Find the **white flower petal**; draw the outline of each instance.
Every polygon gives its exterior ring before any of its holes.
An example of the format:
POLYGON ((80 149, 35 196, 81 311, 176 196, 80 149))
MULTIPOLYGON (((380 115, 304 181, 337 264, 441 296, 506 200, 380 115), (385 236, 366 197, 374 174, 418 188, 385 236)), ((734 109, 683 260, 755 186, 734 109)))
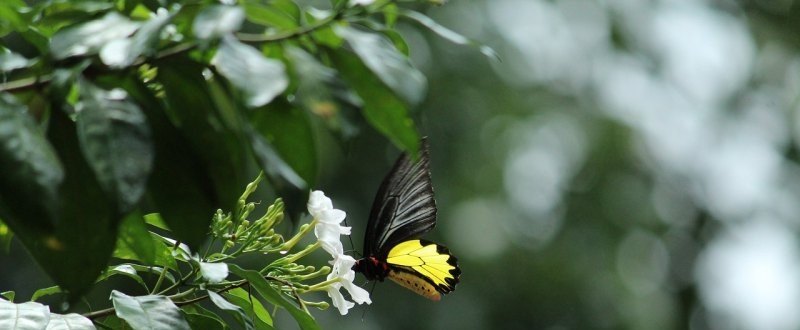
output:
POLYGON ((346 315, 351 308, 356 305, 352 302, 346 300, 339 290, 340 285, 331 285, 327 291, 329 297, 330 297, 333 304, 339 311, 341 315, 346 315))
POLYGON ((311 192, 309 198, 307 205, 308 212, 315 218, 319 218, 319 214, 325 210, 329 210, 333 209, 332 202, 329 198, 325 196, 324 192, 317 190, 311 192))
POLYGON ((330 209, 321 211, 317 217, 318 221, 322 223, 333 224, 339 224, 345 219, 346 215, 344 211, 337 209, 330 209))
POLYGON ((371 304, 371 300, 369 296, 369 292, 366 290, 356 285, 351 282, 345 282, 341 285, 348 291, 351 297, 356 303, 361 304, 371 304))
POLYGON ((202 277, 210 283, 218 283, 223 281, 227 277, 229 273, 227 264, 223 262, 214 263, 210 263, 200 262, 200 270, 202 277))

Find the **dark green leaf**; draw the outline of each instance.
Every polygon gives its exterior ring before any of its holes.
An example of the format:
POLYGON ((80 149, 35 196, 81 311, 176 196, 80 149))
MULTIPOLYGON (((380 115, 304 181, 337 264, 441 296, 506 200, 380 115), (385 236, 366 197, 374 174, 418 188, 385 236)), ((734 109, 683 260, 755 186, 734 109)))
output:
POLYGON ((499 60, 499 55, 490 47, 465 37, 441 25, 424 14, 410 10, 401 10, 400 14, 404 17, 408 18, 424 26, 441 37, 456 44, 476 47, 486 56, 495 60, 499 60))
POLYGON ((295 95, 298 104, 307 111, 321 117, 329 127, 347 139, 357 134, 358 128, 353 122, 353 118, 358 116, 356 108, 360 108, 364 104, 357 96, 345 88, 343 83, 336 75, 334 70, 321 64, 311 55, 298 47, 287 47, 285 53, 291 64, 292 71, 296 77, 292 80, 297 81, 297 89, 295 95))
POLYGON ((217 314, 197 304, 191 304, 180 307, 190 325, 194 329, 229 329, 225 321, 217 314))
POLYGON ((226 327, 222 320, 204 314, 192 313, 183 311, 184 317, 187 321, 192 329, 215 330, 220 329, 218 330, 226 329, 226 327))
POLYGON ((209 297, 211 302, 219 308, 226 311, 231 312, 242 325, 248 330, 254 329, 253 320, 245 312, 242 308, 236 305, 229 302, 219 294, 215 292, 208 290, 207 293, 209 297))
POLYGON ((151 170, 154 154, 149 128, 144 115, 138 106, 129 100, 127 93, 121 89, 105 91, 84 81, 81 85, 81 101, 76 105, 78 135, 81 145, 81 149, 106 193, 116 198, 120 210, 124 213, 132 209, 139 201, 145 191, 148 177, 151 170))
POLYGON ((241 190, 249 180, 245 170, 249 156, 242 133, 231 130, 224 125, 202 73, 204 67, 187 59, 181 57, 159 62, 159 80, 163 85, 166 96, 167 112, 173 121, 164 118, 163 113, 154 111, 148 119, 153 125, 155 134, 163 134, 164 138, 155 137, 161 149, 157 151, 156 164, 158 169, 160 155, 163 161, 158 178, 154 170, 150 189, 162 193, 154 200, 162 217, 181 241, 195 248, 203 241, 215 209, 233 209, 241 190), (171 187, 163 187, 168 182, 171 187))
POLYGON ((37 301, 39 298, 51 295, 62 293, 62 291, 60 287, 56 286, 52 286, 50 287, 44 288, 36 290, 33 294, 30 299, 30 301, 37 301))
POLYGON ((162 29, 170 22, 173 16, 168 14, 161 14, 153 17, 141 26, 132 38, 126 39, 117 39, 111 42, 101 50, 100 57, 105 64, 111 67, 120 68, 130 66, 140 56, 149 56, 156 52, 162 29))
POLYGON ((375 77, 359 59, 342 50, 334 50, 330 52, 331 58, 346 82, 354 89, 364 102, 362 112, 369 123, 386 136, 398 147, 413 154, 418 151, 420 138, 416 130, 413 122, 404 103, 400 100, 375 77))
POLYGON ((115 12, 110 12, 102 17, 94 20, 61 30, 52 37, 50 44, 50 49, 54 58, 59 59, 96 53, 114 39, 128 38, 139 27, 138 23, 131 21, 127 18, 115 12))
POLYGON ((117 316, 123 319, 134 329, 190 329, 189 325, 183 317, 178 307, 168 298, 164 296, 151 295, 132 297, 118 291, 114 290, 111 295, 111 299, 117 316))
POLYGON ((11 302, 13 302, 15 297, 15 292, 13 291, 6 291, 0 293, 0 297, 2 297, 11 302))
POLYGON ((45 138, 40 128, 26 112, 25 108, 8 95, 0 93, 0 174, 0 215, 8 226, 18 234, 26 234, 30 231, 40 233, 50 230, 56 221, 58 188, 64 179, 63 168, 53 148, 45 138))
POLYGON ((19 304, 15 304, 11 302, 0 300, 0 329, 29 330, 39 330, 47 328, 50 313, 48 306, 33 302, 28 302, 19 304))
POLYGON ((374 33, 363 32, 351 27, 343 26, 337 26, 333 29, 337 34, 345 39, 364 64, 387 86, 398 96, 412 105, 417 105, 422 101, 425 95, 427 84, 424 75, 412 66, 408 58, 399 53, 393 45, 379 35, 374 33))
POLYGON ((275 148, 285 162, 305 181, 308 186, 313 186, 316 179, 317 169, 317 163, 315 145, 312 128, 306 113, 283 102, 277 102, 274 106, 270 106, 254 111, 252 120, 254 128, 275 148))
POLYGON ((269 302, 277 306, 285 309, 294 317, 301 329, 320 329, 319 325, 314 321, 313 317, 301 309, 296 305, 286 299, 287 297, 274 289, 257 271, 251 270, 245 270, 234 264, 229 264, 229 268, 231 272, 247 280, 250 284, 258 293, 262 297, 269 302))
POLYGON ((215 39, 238 30, 245 18, 245 13, 242 7, 225 5, 215 5, 206 8, 198 14, 193 23, 193 29, 195 37, 202 40, 206 40, 215 39))
POLYGON ((288 81, 283 63, 277 60, 267 58, 255 49, 240 42, 234 38, 229 36, 223 38, 216 55, 212 60, 218 71, 235 86, 243 92, 247 105, 253 107, 264 106, 285 90, 288 85, 288 81))
POLYGON ((13 233, 7 225, 0 219, 0 252, 9 253, 10 251, 10 247, 13 237, 13 233))
POLYGON ((50 313, 50 319, 48 324, 46 330, 94 330, 96 329, 91 320, 79 314, 73 313, 63 315, 55 313, 50 313))
POLYGON ((188 146, 189 142, 168 119, 162 106, 143 85, 130 85, 127 89, 138 103, 142 105, 151 127, 156 150, 154 165, 148 185, 148 192, 160 215, 147 215, 144 219, 150 221, 155 216, 167 223, 174 234, 184 242, 193 246, 199 246, 204 239, 213 213, 218 205, 218 198, 213 185, 208 179, 208 172, 201 157, 188 146))
MULTIPOLYGON (((148 288, 146 284, 133 266, 129 264, 122 264, 113 267, 109 267, 97 280, 97 282, 103 281, 113 276, 118 275, 128 277, 139 283, 146 291, 148 288)), ((174 281, 174 277, 172 280, 174 281)))
POLYGON ((259 330, 265 330, 272 329, 273 321, 268 310, 263 305, 260 300, 256 297, 251 296, 248 292, 241 288, 236 288, 226 292, 224 295, 230 302, 239 306, 254 320, 255 328, 259 330))
POLYGON ((284 161, 272 145, 262 136, 251 127, 248 132, 250 137, 250 143, 254 155, 272 186, 284 200, 286 205, 286 209, 292 219, 296 219, 304 211, 309 192, 307 183, 284 161))
MULTIPOLYGON (((67 292, 73 301, 89 288, 107 264, 116 242, 117 226, 122 217, 117 207, 116 201, 104 192, 89 166, 81 155, 75 123, 60 111, 51 111, 48 136, 64 166, 66 175, 59 191, 60 201, 58 205, 60 218, 55 233, 33 238, 34 243, 26 245, 33 253, 40 264, 61 288, 67 292)), ((16 234, 22 237, 21 233, 15 230, 16 234)))

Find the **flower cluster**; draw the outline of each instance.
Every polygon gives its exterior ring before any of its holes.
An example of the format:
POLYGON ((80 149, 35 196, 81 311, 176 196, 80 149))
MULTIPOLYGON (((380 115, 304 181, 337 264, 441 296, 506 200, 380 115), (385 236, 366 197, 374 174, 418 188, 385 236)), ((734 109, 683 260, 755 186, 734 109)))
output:
POLYGON ((313 191, 310 195, 307 207, 313 218, 314 232, 322 248, 333 256, 331 273, 327 277, 329 284, 326 290, 334 306, 338 308, 341 314, 345 315, 355 304, 371 303, 368 292, 362 288, 352 283, 355 277, 355 272, 351 269, 355 263, 355 258, 345 254, 340 238, 341 235, 350 235, 351 228, 340 225, 347 215, 344 211, 333 208, 331 200, 322 191, 313 191), (347 291, 354 302, 348 301, 340 291, 341 287, 347 291))

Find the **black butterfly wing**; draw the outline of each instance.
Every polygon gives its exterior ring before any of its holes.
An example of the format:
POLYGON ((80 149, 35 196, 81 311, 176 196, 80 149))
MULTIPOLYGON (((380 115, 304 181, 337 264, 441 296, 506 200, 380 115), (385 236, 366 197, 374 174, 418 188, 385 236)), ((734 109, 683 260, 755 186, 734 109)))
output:
POLYGON ((435 225, 437 211, 430 176, 429 154, 427 141, 423 139, 419 160, 415 161, 406 153, 401 155, 390 172, 384 179, 377 193, 373 203, 365 236, 364 251, 369 255, 385 259, 390 249, 401 242, 417 237, 431 230, 435 225))

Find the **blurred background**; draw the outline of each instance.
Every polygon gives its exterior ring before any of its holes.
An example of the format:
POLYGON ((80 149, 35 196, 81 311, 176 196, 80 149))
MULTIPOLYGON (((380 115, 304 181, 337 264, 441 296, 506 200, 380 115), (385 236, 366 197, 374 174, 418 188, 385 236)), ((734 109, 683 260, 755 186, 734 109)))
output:
MULTIPOLYGON (((390 282, 377 284, 370 306, 356 308, 343 318, 334 310, 313 312, 324 327, 337 329, 800 329, 800 247, 797 234, 800 223, 800 132, 796 116, 800 90, 800 5, 793 0, 452 0, 444 6, 429 8, 424 12, 451 29, 494 47, 502 61, 485 58, 476 48, 454 45, 412 24, 402 26, 415 63, 429 78, 428 100, 415 115, 421 131, 430 138, 434 185, 440 210, 437 229, 425 237, 448 246, 458 257, 463 273, 458 289, 438 302, 429 301, 390 282)), ((355 139, 343 145, 322 129, 318 132, 322 169, 319 185, 348 216, 356 251, 361 251, 363 231, 375 191, 399 152, 375 132, 362 130, 355 139)), ((0 264, 19 266, 0 271, 0 280, 23 297, 50 283, 15 242, 10 255, 0 255, 0 264)), ((98 303, 106 305, 107 290, 96 294, 98 303)))
MULTIPOLYGON (((389 282, 379 284, 361 321, 358 308, 344 319, 333 313, 317 313, 334 329, 800 329, 800 247, 797 234, 800 223, 800 179, 797 108, 800 91, 800 4, 793 0, 712 1, 690 0, 455 0, 424 12, 444 25, 495 48, 502 61, 490 61, 476 49, 454 45, 413 25, 404 26, 414 62, 429 76, 429 98, 417 115, 422 132, 430 137, 434 184, 440 210, 437 228, 428 237, 449 246, 458 257, 463 273, 458 290, 434 304, 389 282)), ((322 187, 347 211, 357 251, 361 249, 362 233, 373 194, 397 153, 392 146, 375 147, 375 133, 366 132, 347 149, 330 152, 343 157, 324 177, 322 187)))

